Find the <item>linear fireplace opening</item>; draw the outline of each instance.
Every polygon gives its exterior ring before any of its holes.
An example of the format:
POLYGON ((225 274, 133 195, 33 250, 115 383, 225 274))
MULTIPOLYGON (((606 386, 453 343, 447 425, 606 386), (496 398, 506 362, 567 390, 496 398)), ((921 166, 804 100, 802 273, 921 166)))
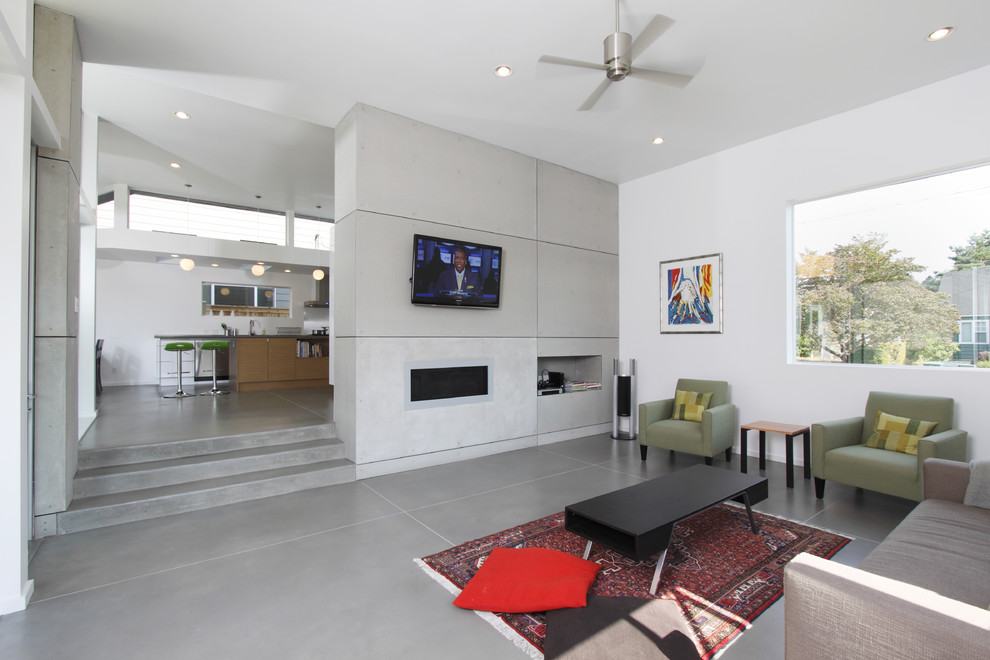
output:
POLYGON ((493 400, 493 373, 492 360, 488 359, 458 360, 410 362, 405 363, 405 409, 413 409, 466 404, 493 400))

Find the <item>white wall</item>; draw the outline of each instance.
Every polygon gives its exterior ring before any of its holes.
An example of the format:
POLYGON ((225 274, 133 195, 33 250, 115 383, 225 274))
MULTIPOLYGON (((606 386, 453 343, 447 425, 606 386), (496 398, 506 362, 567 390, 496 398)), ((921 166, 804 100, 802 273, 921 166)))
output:
POLYGON ((98 259, 96 267, 96 337, 104 339, 101 369, 103 386, 146 384, 157 384, 157 345, 154 336, 158 334, 221 334, 220 322, 237 329, 239 334, 248 335, 250 317, 219 317, 202 315, 201 288, 203 282, 286 286, 292 289, 291 318, 255 318, 257 332, 275 333, 279 326, 303 327, 303 302, 314 299, 315 283, 310 273, 299 274, 270 271, 259 279, 247 271, 196 266, 194 270, 186 272, 174 265, 98 259))
POLYGON ((0 69, 0 115, 5 119, 0 124, 0 142, 4 147, 0 152, 0 217, 4 218, 4 241, 0 242, 0 276, 10 291, 8 323, 0 324, 0 339, 6 347, 19 349, 9 359, 6 377, 0 381, 0 415, 5 421, 4 437, 0 444, 0 615, 24 609, 33 592, 33 581, 28 579, 28 545, 31 516, 30 504, 29 449, 27 426, 27 393, 28 345, 34 339, 28 335, 28 301, 29 153, 31 129, 31 54, 33 14, 31 2, 4 2, 0 16, 2 32, 13 37, 13 43, 0 42, 0 57, 6 63, 16 60, 19 71, 0 69))
MULTIPOLYGON (((990 370, 941 370, 936 368, 787 364, 788 331, 793 322, 788 311, 790 261, 787 216, 789 203, 990 160, 990 70, 990 66, 946 81, 726 151, 620 186, 620 343, 622 355, 638 359, 639 402, 671 397, 677 377, 728 379, 732 401, 739 406, 740 422, 767 420, 802 424, 862 414, 868 391, 881 390, 953 396, 956 402, 956 426, 970 432, 970 455, 974 458, 990 458, 990 370), (659 335, 659 261, 717 252, 724 253, 724 335, 659 335)), ((785 441, 779 436, 770 436, 770 455, 782 461, 785 441)))

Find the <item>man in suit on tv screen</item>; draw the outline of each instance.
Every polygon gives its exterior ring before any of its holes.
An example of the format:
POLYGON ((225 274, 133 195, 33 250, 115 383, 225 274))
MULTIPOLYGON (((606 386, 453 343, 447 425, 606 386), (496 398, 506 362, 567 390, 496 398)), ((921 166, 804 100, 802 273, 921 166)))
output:
POLYGON ((453 254, 453 267, 443 272, 438 279, 435 288, 439 295, 460 296, 480 296, 482 292, 482 283, 479 275, 471 270, 468 266, 468 256, 466 250, 458 245, 453 254))

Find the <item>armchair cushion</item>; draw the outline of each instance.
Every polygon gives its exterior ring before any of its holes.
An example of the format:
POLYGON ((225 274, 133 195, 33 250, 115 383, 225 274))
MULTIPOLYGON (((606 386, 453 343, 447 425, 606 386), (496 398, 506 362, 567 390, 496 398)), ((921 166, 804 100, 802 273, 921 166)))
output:
POLYGON ((703 393, 688 391, 676 390, 675 395, 672 419, 696 422, 701 422, 703 413, 709 406, 713 395, 711 392, 703 393))
POLYGON ((873 433, 865 444, 869 447, 901 452, 913 455, 918 455, 918 443, 920 439, 929 435, 937 425, 937 422, 931 422, 892 415, 877 410, 873 433))

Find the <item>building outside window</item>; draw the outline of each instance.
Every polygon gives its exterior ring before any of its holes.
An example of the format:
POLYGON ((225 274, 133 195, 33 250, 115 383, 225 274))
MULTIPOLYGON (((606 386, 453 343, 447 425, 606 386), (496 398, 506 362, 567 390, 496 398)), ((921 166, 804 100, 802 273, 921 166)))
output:
POLYGON ((793 205, 792 209, 795 307, 793 357, 799 362, 954 367, 990 366, 988 335, 990 304, 990 166, 981 166, 793 205))

